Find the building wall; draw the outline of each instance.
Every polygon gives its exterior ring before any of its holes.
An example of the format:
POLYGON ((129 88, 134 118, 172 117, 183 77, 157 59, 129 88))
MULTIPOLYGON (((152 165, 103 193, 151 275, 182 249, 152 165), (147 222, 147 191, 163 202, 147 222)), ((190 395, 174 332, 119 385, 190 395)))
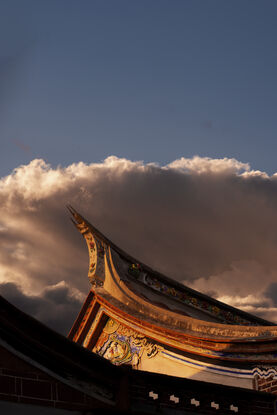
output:
POLYGON ((151 359, 142 358, 139 367, 140 370, 142 370, 159 373, 191 379, 215 383, 229 386, 240 387, 251 389, 253 388, 253 380, 251 374, 243 375, 238 369, 233 372, 227 368, 214 366, 209 366, 204 363, 198 362, 170 352, 165 351, 159 353, 151 359))
MULTIPOLYGON (((35 405, 41 407, 49 407, 39 414, 49 413, 58 414, 57 409, 70 410, 84 410, 90 407, 95 407, 95 400, 83 393, 57 380, 35 367, 16 356, 5 348, 0 346, 0 402, 3 409, 5 406, 5 402, 10 402, 23 404, 23 408, 29 408, 25 405, 35 405), (51 412, 50 408, 56 410, 51 412)), ((16 405, 13 405, 14 411, 18 414, 16 405)), ((6 413, 0 406, 0 413, 6 413)))
POLYGON ((255 377, 255 378, 253 382, 254 389, 264 392, 272 393, 273 394, 277 395, 277 379, 276 379, 272 376, 271 376, 267 378, 267 379, 259 377, 255 377))
POLYGON ((83 415, 83 411, 74 411, 62 409, 56 409, 52 407, 44 407, 36 405, 22 404, 3 401, 0 401, 0 413, 4 415, 6 414, 13 415, 70 415, 83 415))
POLYGON ((164 413, 165 415, 192 414, 243 415, 274 415, 274 401, 271 394, 261 394, 256 396, 255 392, 245 389, 227 388, 220 385, 216 386, 203 382, 194 382, 184 379, 162 376, 157 374, 130 370, 122 370, 118 378, 119 390, 119 395, 117 399, 116 408, 104 408, 97 402, 85 394, 55 379, 17 356, 7 349, 0 347, 0 414, 19 415, 64 415, 68 414, 77 415, 115 415, 132 413, 135 415, 164 413))

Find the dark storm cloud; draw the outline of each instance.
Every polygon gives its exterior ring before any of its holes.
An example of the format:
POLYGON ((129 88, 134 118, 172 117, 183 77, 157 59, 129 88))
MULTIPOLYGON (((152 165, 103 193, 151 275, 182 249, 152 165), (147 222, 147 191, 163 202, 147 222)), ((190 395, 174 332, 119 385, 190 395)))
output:
POLYGON ((277 307, 277 282, 272 282, 267 288, 265 292, 265 296, 270 299, 271 299, 275 307, 276 305, 277 307))
POLYGON ((81 162, 64 168, 53 169, 41 160, 33 160, 28 166, 22 166, 0 181, 0 281, 15 283, 26 296, 35 296, 42 300, 59 304, 58 292, 46 292, 45 288, 64 281, 81 296, 88 292, 89 287, 87 273, 88 258, 84 241, 71 224, 65 206, 69 203, 119 246, 140 260, 168 275, 193 287, 249 311, 264 315, 269 319, 277 319, 277 312, 272 298, 265 294, 266 290, 277 278, 277 176, 268 177, 265 173, 251 170, 249 166, 232 159, 214 159, 195 157, 191 159, 182 158, 165 167, 109 157, 103 163, 87 165, 81 162))
POLYGON ((83 299, 78 297, 72 293, 70 289, 66 284, 62 283, 44 289, 40 295, 30 295, 24 294, 16 284, 10 283, 0 284, 0 294, 20 309, 38 319, 50 327, 66 335, 69 331, 81 307, 83 299))

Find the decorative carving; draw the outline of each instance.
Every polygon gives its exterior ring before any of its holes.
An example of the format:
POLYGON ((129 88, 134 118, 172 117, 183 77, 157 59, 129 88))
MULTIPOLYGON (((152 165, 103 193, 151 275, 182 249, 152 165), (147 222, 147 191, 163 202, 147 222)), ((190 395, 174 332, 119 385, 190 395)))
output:
MULTIPOLYGON (((197 297, 192 295, 184 289, 185 290, 179 290, 163 282, 149 274, 145 274, 143 281, 144 283, 153 289, 178 300, 188 305, 209 313, 221 320, 223 322, 227 324, 259 325, 260 324, 248 320, 235 313, 218 306, 206 300, 197 297)), ((140 277, 143 272, 142 266, 137 263, 132 263, 129 265, 128 272, 129 274, 136 278, 140 277)))
POLYGON ((135 368, 137 368, 142 357, 142 355, 149 359, 154 357, 160 351, 164 349, 162 347, 149 341, 146 337, 110 318, 109 319, 100 336, 94 349, 94 351, 109 360, 115 365, 130 364, 135 368))
POLYGON ((81 234, 84 234, 89 231, 88 225, 82 220, 81 220, 78 215, 77 218, 75 214, 74 213, 74 217, 77 221, 77 225, 76 225, 79 230, 81 234))
POLYGON ((104 282, 96 277, 90 277, 90 282, 91 284, 94 288, 103 287, 104 283, 104 282))
POLYGON ((91 283, 93 287, 97 288, 103 286, 104 279, 105 273, 104 275, 105 263, 104 259, 106 246, 102 241, 97 239, 97 237, 92 234, 85 222, 80 222, 77 226, 80 231, 84 237, 86 241, 88 247, 89 255, 89 269, 88 276, 91 283))
POLYGON ((256 376, 263 379, 273 378, 277 377, 277 368, 275 367, 255 367, 252 371, 252 373, 254 377, 256 376))
POLYGON ((136 263, 132 263, 131 265, 130 263, 128 270, 129 274, 137 278, 137 276, 138 278, 141 272, 141 268, 140 264, 136 263))

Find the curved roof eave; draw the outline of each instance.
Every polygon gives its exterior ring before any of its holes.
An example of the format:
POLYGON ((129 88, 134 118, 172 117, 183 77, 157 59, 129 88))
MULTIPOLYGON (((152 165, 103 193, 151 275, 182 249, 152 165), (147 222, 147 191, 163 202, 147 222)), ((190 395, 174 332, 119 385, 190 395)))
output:
MULTIPOLYGON (((94 226, 89 222, 71 206, 67 206, 75 221, 71 220, 77 228, 82 222, 88 227, 92 234, 113 250, 129 264, 139 264, 140 269, 149 275, 160 284, 168 287, 183 296, 187 295, 189 299, 189 306, 193 311, 197 308, 203 313, 210 318, 212 316, 220 323, 230 324, 232 325, 275 326, 275 324, 256 316, 221 302, 215 299, 190 288, 181 283, 170 278, 153 269, 124 251, 104 235, 94 226), (230 319, 232 321, 222 321, 225 317, 230 319), (195 306, 196 302, 203 307, 195 306), (209 311, 210 308, 212 312, 209 311)), ((169 299, 178 303, 178 298, 171 296, 169 299)), ((141 281, 135 281, 140 285, 141 281)), ((148 290, 151 290, 152 287, 147 287, 148 290)), ((132 280, 132 276, 129 277, 130 281, 132 280)))

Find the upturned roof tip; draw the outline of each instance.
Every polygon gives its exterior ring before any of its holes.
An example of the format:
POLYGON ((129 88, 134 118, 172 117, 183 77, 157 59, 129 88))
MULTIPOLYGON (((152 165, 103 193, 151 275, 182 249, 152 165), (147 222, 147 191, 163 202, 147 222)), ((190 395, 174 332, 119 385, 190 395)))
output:
POLYGON ((72 215, 77 214, 77 211, 69 204, 67 204, 66 207, 72 215))

